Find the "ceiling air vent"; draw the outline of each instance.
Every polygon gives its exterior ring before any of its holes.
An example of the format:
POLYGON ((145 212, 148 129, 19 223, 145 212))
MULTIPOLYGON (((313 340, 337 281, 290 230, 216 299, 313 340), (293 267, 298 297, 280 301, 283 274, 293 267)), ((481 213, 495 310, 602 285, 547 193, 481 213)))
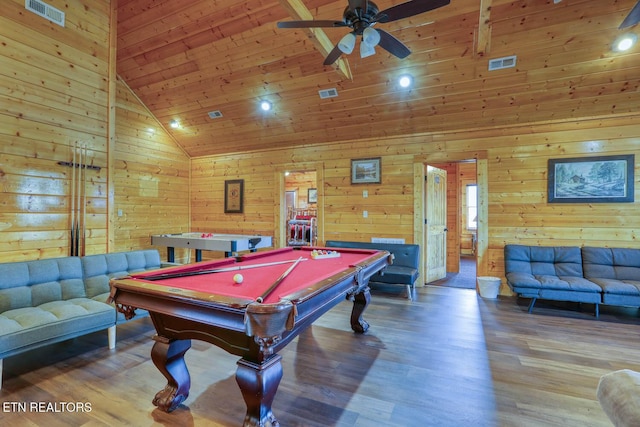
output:
POLYGON ((39 0, 25 0, 25 8, 30 11, 50 21, 63 27, 65 26, 65 13, 39 0))
POLYGON ((493 59, 489 61, 489 65, 488 67, 489 71, 499 70, 500 69, 511 68, 516 66, 516 58, 515 54, 514 56, 505 57, 501 58, 493 59))
POLYGON ((337 89, 333 88, 330 89, 322 90, 319 91, 320 98, 323 99, 335 97, 339 96, 338 95, 337 89))
POLYGON ((209 118, 213 119, 220 118, 223 116, 221 112, 222 111, 217 110, 216 111, 212 111, 208 113, 209 118))

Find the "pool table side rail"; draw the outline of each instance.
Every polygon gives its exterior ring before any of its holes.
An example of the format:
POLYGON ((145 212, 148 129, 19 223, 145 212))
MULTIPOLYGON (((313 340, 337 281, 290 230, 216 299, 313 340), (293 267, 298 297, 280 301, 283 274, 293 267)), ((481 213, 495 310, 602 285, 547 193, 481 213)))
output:
MULTIPOLYGON (((110 301, 117 301, 117 297, 120 289, 124 292, 130 291, 151 297, 161 298, 169 300, 181 300, 190 304, 196 304, 205 307, 214 308, 227 307, 234 309, 242 309, 255 300, 248 298, 242 298, 212 293, 178 288, 173 287, 146 281, 142 278, 125 277, 111 280, 110 301)), ((139 308, 148 309, 144 307, 137 307, 139 308)))

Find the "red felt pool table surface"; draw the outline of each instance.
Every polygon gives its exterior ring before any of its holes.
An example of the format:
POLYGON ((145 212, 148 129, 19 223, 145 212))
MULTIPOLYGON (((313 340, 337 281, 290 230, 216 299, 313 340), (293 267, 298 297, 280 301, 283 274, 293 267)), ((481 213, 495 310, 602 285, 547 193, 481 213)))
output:
POLYGON ((162 274, 196 273, 198 274, 154 280, 145 280, 148 276, 159 275, 158 271, 131 275, 133 279, 153 287, 162 287, 165 292, 182 294, 186 291, 192 297, 200 297, 209 301, 215 300, 215 295, 222 296, 236 300, 234 305, 243 305, 254 301, 260 296, 288 269, 301 257, 301 260, 278 286, 264 300, 265 304, 275 303, 283 299, 290 299, 292 295, 305 295, 307 288, 335 275, 336 273, 350 268, 375 256, 378 251, 370 250, 339 250, 340 256, 335 258, 313 259, 311 255, 312 250, 321 248, 302 247, 304 248, 286 248, 249 254, 236 258, 228 258, 223 260, 209 261, 161 270, 162 274), (239 266, 240 270, 224 271, 206 274, 197 273, 204 270, 227 269, 239 266), (242 284, 234 283, 233 276, 240 273, 243 277, 242 284), (261 265, 254 268, 246 268, 254 265, 261 265), (279 263, 272 265, 261 264, 279 263))

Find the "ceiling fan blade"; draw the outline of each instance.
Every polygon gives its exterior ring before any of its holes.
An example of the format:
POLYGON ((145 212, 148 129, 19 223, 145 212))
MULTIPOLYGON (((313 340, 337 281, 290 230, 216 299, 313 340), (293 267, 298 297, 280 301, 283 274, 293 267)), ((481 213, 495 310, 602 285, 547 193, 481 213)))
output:
POLYGON ((348 25, 342 21, 318 20, 304 20, 302 21, 288 21, 278 22, 277 25, 278 28, 302 28, 325 27, 344 27, 348 25))
POLYGON ((411 52, 405 45, 396 38, 390 34, 385 31, 380 29, 375 29, 380 35, 380 41, 378 45, 392 54, 397 57, 402 59, 408 56, 411 52))
POLYGON ((619 29, 623 29, 637 24, 640 20, 640 1, 635 5, 630 12, 623 21, 619 27, 619 29))
POLYGON ((406 18, 439 8, 449 4, 451 0, 413 0, 389 8, 379 12, 374 19, 375 21, 384 23, 406 18))
POLYGON ((342 54, 342 52, 339 48, 337 43, 334 48, 325 59, 323 65, 330 65, 334 63, 342 54))

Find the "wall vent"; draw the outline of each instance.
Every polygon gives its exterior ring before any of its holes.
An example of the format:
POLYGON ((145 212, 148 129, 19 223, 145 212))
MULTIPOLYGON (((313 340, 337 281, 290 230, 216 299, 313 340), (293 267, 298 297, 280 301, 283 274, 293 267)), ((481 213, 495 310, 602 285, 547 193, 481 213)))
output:
POLYGON ((489 71, 499 70, 500 69, 511 68, 516 66, 516 61, 517 57, 515 55, 513 56, 505 57, 501 58, 493 59, 489 61, 489 65, 488 67, 489 71))
POLYGON ((39 0, 25 0, 25 8, 30 11, 50 21, 63 27, 65 26, 65 13, 39 0))
POLYGON ((319 91, 320 98, 323 99, 335 97, 339 96, 338 95, 337 89, 333 88, 330 89, 322 90, 319 91))
POLYGON ((222 111, 217 110, 216 111, 212 111, 208 113, 209 118, 213 119, 220 118, 223 116, 221 112, 222 111))
POLYGON ((405 244, 405 239, 397 238, 388 238, 374 237, 372 238, 371 239, 371 243, 376 243, 395 244, 405 244))

